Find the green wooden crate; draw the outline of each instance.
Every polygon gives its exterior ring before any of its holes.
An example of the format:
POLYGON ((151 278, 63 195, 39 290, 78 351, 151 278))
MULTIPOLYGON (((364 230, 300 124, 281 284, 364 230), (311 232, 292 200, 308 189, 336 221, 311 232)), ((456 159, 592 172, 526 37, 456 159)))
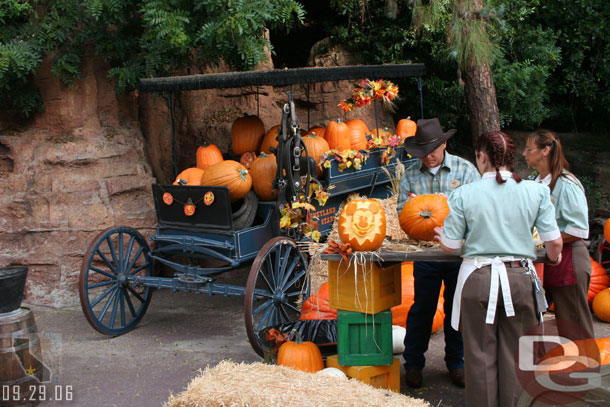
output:
POLYGON ((392 329, 392 314, 390 309, 374 314, 367 314, 342 310, 338 310, 337 325, 338 340, 337 345, 338 357, 340 366, 372 366, 389 365, 393 364, 392 329))

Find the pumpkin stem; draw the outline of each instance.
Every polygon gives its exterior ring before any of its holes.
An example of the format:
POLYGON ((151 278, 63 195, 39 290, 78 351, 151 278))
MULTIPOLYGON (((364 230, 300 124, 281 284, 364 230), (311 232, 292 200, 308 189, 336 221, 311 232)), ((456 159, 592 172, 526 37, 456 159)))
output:
POLYGON ((291 332, 291 333, 294 337, 294 342, 298 344, 302 344, 303 343, 302 338, 300 334, 296 329, 292 329, 291 332))
POLYGON ((248 173, 248 171, 244 169, 239 169, 239 173, 240 177, 242 180, 246 180, 246 176, 248 173))
POLYGON ((427 208, 425 211, 419 213, 419 216, 421 216, 425 218, 430 218, 432 214, 431 213, 427 208))
POLYGON ((270 156, 270 154, 268 154, 265 152, 261 152, 259 155, 259 157, 264 157, 262 158, 270 156))

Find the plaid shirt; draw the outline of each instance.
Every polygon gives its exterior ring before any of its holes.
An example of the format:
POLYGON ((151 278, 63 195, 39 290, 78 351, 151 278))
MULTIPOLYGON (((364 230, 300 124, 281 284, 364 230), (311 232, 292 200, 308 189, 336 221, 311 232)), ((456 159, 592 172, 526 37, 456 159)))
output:
POLYGON ((430 172, 428 168, 423 165, 422 161, 418 159, 405 169, 405 172, 400 181, 400 189, 397 206, 397 212, 400 213, 408 197, 409 192, 418 195, 422 194, 443 193, 449 195, 452 191, 460 186, 480 179, 480 175, 476 167, 469 161, 460 157, 449 154, 445 150, 445 156, 441 167, 435 175, 430 172))

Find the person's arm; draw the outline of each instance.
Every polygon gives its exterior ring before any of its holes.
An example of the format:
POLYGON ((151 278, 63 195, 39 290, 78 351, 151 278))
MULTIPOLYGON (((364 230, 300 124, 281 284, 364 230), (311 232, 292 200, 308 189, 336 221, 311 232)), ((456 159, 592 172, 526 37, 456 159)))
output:
POLYGON ((559 192, 559 196, 556 202, 558 217, 567 224, 565 229, 562 233, 562 237, 565 243, 572 242, 581 239, 586 239, 589 234, 588 211, 588 205, 584 191, 578 181, 570 177, 561 177, 561 188, 559 192))
POLYGON ((447 253, 453 255, 457 255, 458 257, 461 253, 461 245, 460 248, 451 248, 447 246, 444 244, 442 239, 443 233, 443 228, 441 227, 435 227, 434 229, 435 233, 436 231, 435 240, 439 241, 441 249, 447 253))
POLYGON ((544 241, 547 252, 547 256, 551 264, 558 264, 562 261, 560 256, 563 246, 563 242, 555 217, 555 209, 551 201, 548 189, 541 189, 541 199, 537 217, 535 221, 535 225, 542 241, 544 241))
POLYGON ((551 264, 556 265, 560 264, 562 260, 561 258, 561 254, 563 246, 563 242, 561 238, 560 238, 545 242, 545 247, 547 252, 547 256, 551 264))
POLYGON ((442 250, 449 254, 461 256, 462 242, 466 232, 466 222, 463 213, 461 196, 461 190, 458 189, 452 192, 449 197, 448 202, 450 209, 449 215, 447 217, 444 222, 444 227, 435 227, 434 230, 436 234, 435 239, 439 241, 441 246, 442 250))

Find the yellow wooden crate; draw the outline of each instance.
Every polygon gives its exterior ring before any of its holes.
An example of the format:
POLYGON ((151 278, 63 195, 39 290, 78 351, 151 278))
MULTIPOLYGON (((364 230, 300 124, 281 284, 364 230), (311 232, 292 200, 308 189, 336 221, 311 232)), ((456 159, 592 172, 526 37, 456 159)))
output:
POLYGON ((328 272, 330 307, 342 310, 372 314, 377 314, 401 303, 401 263, 382 268, 376 262, 368 261, 363 265, 359 264, 355 267, 353 263, 349 266, 346 262, 328 261, 328 272))
POLYGON ((339 366, 338 355, 332 355, 327 357, 326 361, 327 367, 333 367, 342 370, 348 377, 356 379, 377 388, 387 389, 395 392, 400 393, 400 363, 398 358, 394 357, 392 365, 372 366, 339 366))

